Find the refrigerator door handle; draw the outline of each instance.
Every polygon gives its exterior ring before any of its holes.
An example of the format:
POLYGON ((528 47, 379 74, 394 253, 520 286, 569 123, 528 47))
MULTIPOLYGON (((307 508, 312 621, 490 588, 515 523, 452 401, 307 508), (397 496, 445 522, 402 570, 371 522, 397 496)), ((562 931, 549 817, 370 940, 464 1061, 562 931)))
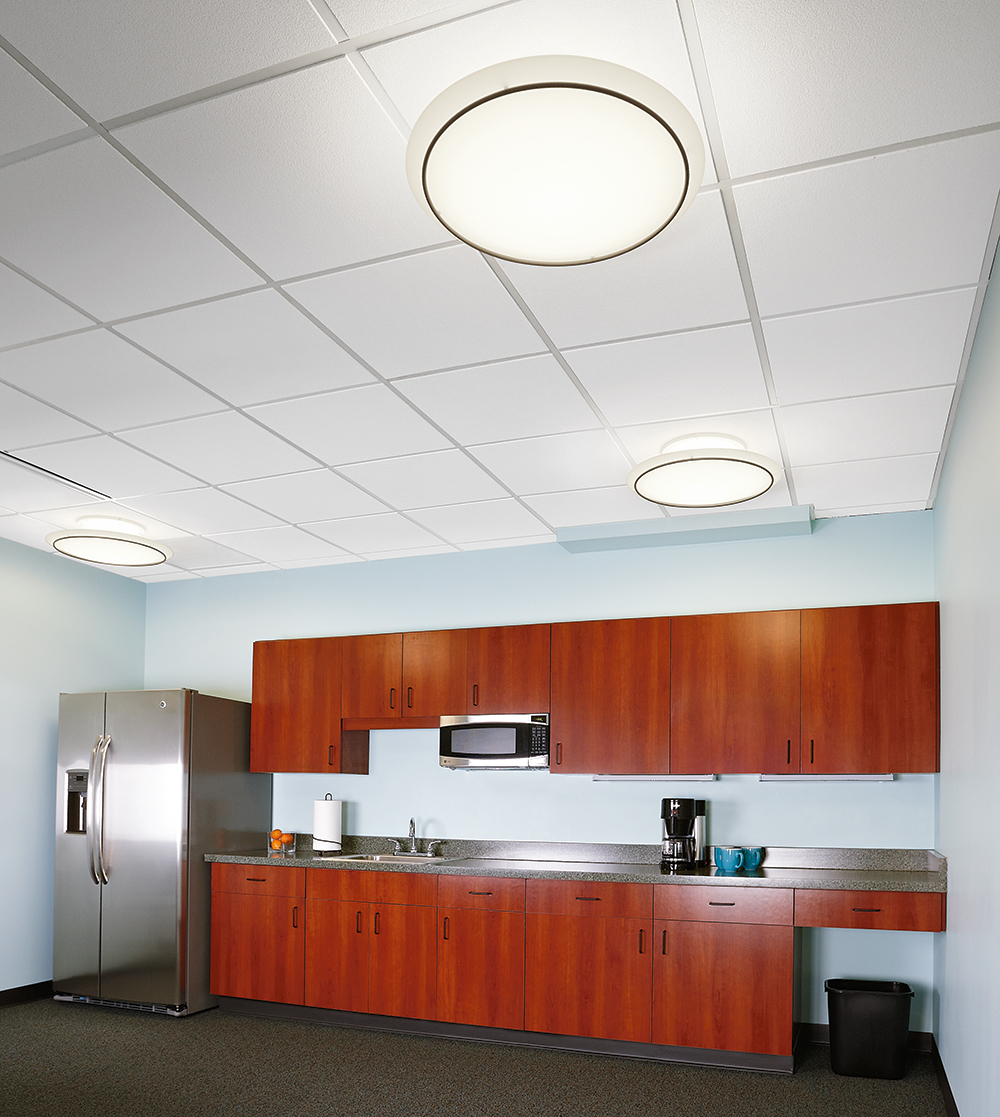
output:
POLYGON ((93 758, 95 782, 91 784, 91 820, 94 827, 91 842, 92 857, 91 874, 97 884, 107 884, 109 879, 105 858, 104 839, 104 805, 105 791, 104 784, 108 749, 112 742, 111 734, 101 738, 95 746, 93 758))
POLYGON ((90 817, 86 826, 88 849, 88 865, 93 882, 99 886, 100 881, 97 858, 97 847, 95 839, 102 813, 97 805, 97 779, 98 759, 100 748, 105 738, 102 733, 95 741, 90 757, 87 786, 90 799, 90 817))

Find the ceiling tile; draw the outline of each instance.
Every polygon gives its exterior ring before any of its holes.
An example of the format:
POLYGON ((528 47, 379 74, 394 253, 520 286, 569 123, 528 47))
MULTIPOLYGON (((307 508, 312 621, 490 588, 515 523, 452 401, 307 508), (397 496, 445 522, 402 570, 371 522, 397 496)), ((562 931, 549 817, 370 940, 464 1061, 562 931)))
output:
POLYGON ((766 410, 714 415, 702 418, 619 427, 617 433, 637 462, 660 454, 665 443, 684 436, 705 433, 720 433, 734 436, 743 440, 748 450, 765 455, 777 461, 781 459, 780 448, 771 412, 766 410))
POLYGON ((427 415, 462 444, 482 443, 599 427, 600 423, 592 409, 555 359, 547 354, 479 367, 417 377, 397 382, 396 387, 427 415))
POLYGON ((128 499, 127 505, 187 532, 198 534, 249 529, 279 525, 280 521, 265 512, 253 508, 232 496, 211 488, 199 488, 185 491, 163 493, 128 499))
POLYGON ((79 515, 84 514, 85 506, 99 504, 97 500, 69 486, 48 478, 5 458, 0 458, 0 503, 5 508, 18 512, 30 512, 77 506, 79 515))
POLYGON ((766 320, 763 325, 771 369, 779 403, 786 404, 936 385, 957 380, 976 293, 974 288, 766 320))
POLYGON ((270 572, 274 570, 276 566, 266 563, 252 562, 241 564, 199 569, 197 573, 202 577, 224 577, 235 575, 270 572))
POLYGON ((315 465, 312 459, 244 416, 232 411, 127 431, 121 435, 123 439, 160 458, 182 467, 212 485, 303 470, 315 465))
POLYGON ((283 560, 272 563, 276 567, 283 569, 295 569, 318 566, 336 565, 364 561, 357 555, 342 554, 336 557, 289 560, 283 560))
POLYGON ((369 560, 376 561, 387 559, 398 559, 457 552, 458 548, 445 544, 411 548, 394 549, 386 551, 370 552, 365 552, 362 557, 369 560))
POLYGON ((560 346, 571 346, 748 319, 748 312, 728 226, 718 190, 700 193, 690 209, 660 235, 638 249, 610 260, 574 267, 534 267, 505 263, 504 269, 552 339, 560 346))
MULTIPOLYGON (((364 52, 364 57, 411 125, 436 94, 467 74, 505 60, 537 55, 574 55, 601 59, 634 69, 666 86, 701 123, 700 107, 676 6, 655 0, 635 0, 611 6, 604 0, 524 0, 390 41, 364 52)), ((348 10, 345 14, 353 26, 371 25, 372 18, 380 18, 383 13, 366 2, 367 17, 348 10)))
MULTIPOLYGON (((10 540, 28 546, 45 551, 55 556, 56 552, 45 541, 45 535, 52 531, 51 527, 29 516, 13 514, 0 515, 0 538, 10 540)), ((2 479, 2 471, 0 471, 0 479, 2 479)))
POLYGON ((386 511, 384 504, 361 490, 349 481, 329 471, 323 469, 249 481, 224 486, 225 491, 291 523, 299 523, 321 519, 347 517, 386 511))
POLYGON ((7 53, 0 51, 0 103, 5 107, 0 117, 0 156, 85 128, 85 124, 77 115, 67 108, 43 85, 25 70, 7 53))
POLYGON ((395 508, 404 510, 448 503, 461 503, 507 496, 506 490, 460 450, 448 450, 343 466, 342 472, 395 508))
POLYGON ((171 564, 184 569, 197 569, 223 566, 248 562, 255 558, 233 547, 226 546, 211 539, 197 536, 186 536, 176 540, 171 539, 169 544, 173 552, 171 564))
POLYGON ((915 7, 910 0, 882 0, 874 5, 850 0, 807 5, 791 0, 764 0, 750 5, 728 0, 697 0, 697 18, 731 173, 740 176, 1000 120, 1000 87, 996 81, 996 55, 1000 32, 1000 7, 986 0, 915 7))
POLYGON ((539 535, 546 527, 515 499, 498 500, 420 509, 412 513, 413 518, 451 543, 458 544, 539 535))
POLYGON ((332 37, 306 0, 219 0, 207 5, 199 0, 160 0, 155 5, 138 0, 120 0, 112 5, 76 3, 72 0, 47 0, 44 6, 29 4, 6 5, 3 17, 3 34, 53 78, 80 104, 100 121, 332 45, 332 37))
POLYGON ((752 330, 749 324, 675 334, 572 351, 565 356, 605 416, 614 426, 736 409, 767 407, 769 402, 752 330))
POLYGON ((463 245, 400 258, 288 286, 288 291, 383 375, 390 377, 540 351, 544 344, 480 255, 463 245))
POLYGON ((404 140, 348 63, 342 58, 118 130, 114 135, 274 278, 287 278, 395 253, 450 239, 444 229, 421 209, 407 187, 404 170, 404 140))
POLYGON ((259 284, 260 278, 106 143, 96 138, 0 168, 0 254, 96 317, 108 320, 259 284))
POLYGON ((152 583, 193 579, 199 576, 192 572, 177 570, 171 570, 162 573, 142 574, 135 574, 132 576, 134 580, 146 583, 152 583))
POLYGON ((104 330, 92 331, 0 353, 0 378, 38 396, 84 420, 109 431, 125 427, 219 410, 225 405, 131 345, 104 330))
POLYGON ((663 519, 663 514, 660 507, 640 498, 630 487, 619 485, 611 487, 545 494, 525 497, 525 502, 538 512, 541 517, 555 528, 584 525, 623 522, 646 519, 663 519))
POLYGON ((93 433, 93 428, 30 397, 15 388, 0 383, 0 450, 15 450, 19 447, 29 446, 93 433))
POLYGON ((954 390, 951 386, 783 407, 781 413, 791 464, 795 472, 799 466, 904 455, 933 454, 940 450, 954 390))
POLYGON ((465 551, 506 548, 516 546, 528 546, 555 543, 556 537, 554 533, 549 532, 544 534, 525 537, 478 541, 460 544, 458 550, 465 551))
POLYGON ((450 6, 449 0, 326 0, 326 6, 330 8, 349 36, 355 37, 417 17, 440 11, 450 6))
POLYGON ((393 512, 379 515, 348 518, 309 524, 309 531, 349 551, 362 554, 385 551, 439 546, 442 541, 437 537, 398 513, 393 512))
POLYGON ((472 449, 472 453, 518 495, 550 492, 560 490, 583 489, 621 484, 631 466, 609 434, 602 430, 565 434, 479 446, 472 449))
POLYGON ((266 290, 208 303, 127 323, 117 328, 121 332, 232 403, 239 406, 329 390, 373 381, 372 375, 276 291, 266 290))
POLYGON ((342 557, 344 553, 340 548, 295 527, 283 526, 211 535, 210 539, 218 543, 235 549, 258 559, 269 562, 342 557))
POLYGON ((188 475, 106 435, 41 446, 22 452, 21 456, 46 469, 114 498, 124 497, 195 486, 199 483, 188 475))
POLYGON ((329 464, 338 465, 354 461, 370 460, 450 447, 451 443, 384 385, 374 385, 247 409, 251 415, 329 464))
POLYGON ((92 321, 11 269, 0 265, 0 346, 12 345, 33 339, 90 326, 92 321))
POLYGON ((800 503, 814 505, 819 515, 825 510, 843 507, 877 506, 892 503, 928 500, 938 458, 937 454, 919 455, 796 467, 794 471, 796 491, 800 503))
POLYGON ((764 316, 941 288, 978 283, 1000 180, 1000 133, 992 132, 733 187, 760 313, 764 316))

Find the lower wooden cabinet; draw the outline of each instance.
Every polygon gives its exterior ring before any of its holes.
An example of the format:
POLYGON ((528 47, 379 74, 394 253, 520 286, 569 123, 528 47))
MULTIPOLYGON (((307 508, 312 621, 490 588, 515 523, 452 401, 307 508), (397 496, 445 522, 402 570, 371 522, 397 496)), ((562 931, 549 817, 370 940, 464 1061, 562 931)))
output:
POLYGON ((310 898, 307 908, 304 1003, 311 1006, 346 1011, 367 1012, 369 1003, 369 943, 370 905, 366 902, 310 898))
POLYGON ((795 889, 794 921, 796 925, 806 927, 833 927, 938 932, 945 931, 945 895, 940 893, 889 892, 877 891, 795 889))
POLYGON ((410 905, 371 905, 369 964, 369 1013, 419 1019, 434 1019, 436 1015, 436 956, 435 952, 436 908, 410 905))
POLYGON ((476 910, 461 908, 439 908, 437 915, 438 930, 437 953, 437 1018, 441 1021, 519 1030, 524 1028, 524 1000, 525 918, 523 912, 476 910))

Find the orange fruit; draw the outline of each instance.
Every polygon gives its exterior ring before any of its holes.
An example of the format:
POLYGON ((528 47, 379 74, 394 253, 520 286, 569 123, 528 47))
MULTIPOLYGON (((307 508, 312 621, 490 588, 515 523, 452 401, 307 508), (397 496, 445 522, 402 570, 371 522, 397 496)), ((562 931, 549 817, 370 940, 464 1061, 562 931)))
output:
POLYGON ((273 839, 279 839, 283 832, 279 829, 275 829, 270 832, 270 837, 273 839))
POLYGON ((294 843, 294 836, 289 833, 280 833, 280 844, 284 845, 288 845, 294 843))
POLYGON ((282 845, 281 840, 275 839, 270 842, 270 848, 273 850, 282 850, 282 845))

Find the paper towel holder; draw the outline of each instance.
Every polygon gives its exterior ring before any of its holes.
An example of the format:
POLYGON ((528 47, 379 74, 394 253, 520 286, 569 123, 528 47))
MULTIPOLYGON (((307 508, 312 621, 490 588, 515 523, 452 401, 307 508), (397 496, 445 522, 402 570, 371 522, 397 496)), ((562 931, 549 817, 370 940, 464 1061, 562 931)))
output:
POLYGON ((323 799, 314 801, 313 851, 315 856, 324 857, 342 855, 342 816, 343 806, 342 801, 333 799, 332 793, 327 793, 323 799))

